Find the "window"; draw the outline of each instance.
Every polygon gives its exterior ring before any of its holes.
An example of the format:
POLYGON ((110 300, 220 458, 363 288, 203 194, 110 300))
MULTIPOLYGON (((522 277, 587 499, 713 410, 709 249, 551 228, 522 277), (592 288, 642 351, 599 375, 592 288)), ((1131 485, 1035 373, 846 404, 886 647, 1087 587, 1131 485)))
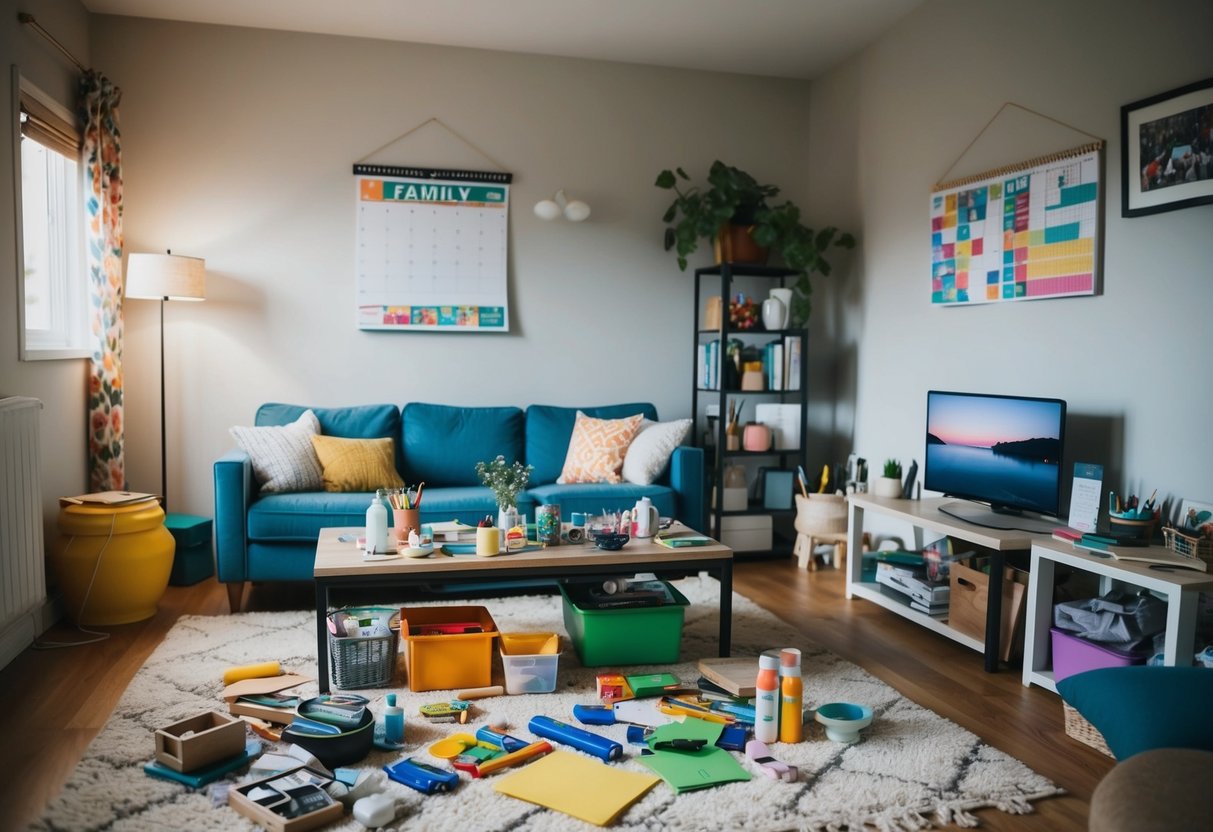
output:
POLYGON ((21 360, 87 357, 91 353, 87 346, 87 273, 84 260, 83 218, 80 150, 81 136, 70 113, 20 76, 14 68, 14 100, 18 102, 19 154, 14 154, 17 201, 16 210, 20 230, 17 253, 21 277, 18 281, 18 308, 21 321, 21 360))

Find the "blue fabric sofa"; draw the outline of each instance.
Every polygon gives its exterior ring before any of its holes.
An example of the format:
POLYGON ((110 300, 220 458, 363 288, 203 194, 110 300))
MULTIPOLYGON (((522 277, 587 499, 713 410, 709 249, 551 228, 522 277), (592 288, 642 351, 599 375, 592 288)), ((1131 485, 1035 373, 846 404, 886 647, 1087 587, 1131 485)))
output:
MULTIPOLYGON (((685 446, 675 449, 663 479, 653 484, 558 484, 578 409, 594 418, 615 419, 642 413, 647 419, 658 420, 652 404, 638 403, 576 408, 542 405, 527 407, 463 407, 421 403, 322 408, 273 403, 260 406, 254 422, 258 426, 291 424, 310 408, 318 416, 322 434, 348 438, 394 438, 397 471, 408 484, 426 483, 420 508, 422 523, 457 519, 473 525, 486 515, 497 515, 492 492, 479 484, 474 464, 501 455, 533 465, 529 489, 520 496, 518 509, 532 517, 538 504, 559 504, 565 520, 572 513, 630 508, 640 497, 648 496, 663 515, 675 517, 694 529, 705 527, 705 478, 703 450, 685 446)), ((372 493, 258 493, 248 454, 233 449, 214 462, 215 538, 218 579, 227 584, 231 611, 240 610, 245 581, 312 580, 316 540, 321 527, 363 527, 372 493)))

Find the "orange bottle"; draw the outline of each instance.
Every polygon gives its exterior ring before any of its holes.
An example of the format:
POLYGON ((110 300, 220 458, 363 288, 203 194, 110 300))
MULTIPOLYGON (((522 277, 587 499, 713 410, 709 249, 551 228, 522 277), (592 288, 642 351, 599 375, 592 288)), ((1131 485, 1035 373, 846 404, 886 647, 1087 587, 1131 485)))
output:
POLYGON ((799 742, 803 740, 803 684, 801 676, 801 652, 795 648, 784 648, 780 654, 780 712, 779 741, 787 743, 799 742))

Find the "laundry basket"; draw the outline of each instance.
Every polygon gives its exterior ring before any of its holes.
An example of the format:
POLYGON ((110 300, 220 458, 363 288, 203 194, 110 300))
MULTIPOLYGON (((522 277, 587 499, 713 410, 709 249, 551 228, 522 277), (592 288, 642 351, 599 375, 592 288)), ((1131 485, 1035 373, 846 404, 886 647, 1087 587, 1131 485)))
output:
POLYGON ((333 684, 338 689, 358 689, 389 686, 391 682, 396 664, 400 623, 400 609, 377 607, 350 607, 328 614, 330 664, 333 684), (358 622, 352 634, 349 623, 352 619, 358 622))

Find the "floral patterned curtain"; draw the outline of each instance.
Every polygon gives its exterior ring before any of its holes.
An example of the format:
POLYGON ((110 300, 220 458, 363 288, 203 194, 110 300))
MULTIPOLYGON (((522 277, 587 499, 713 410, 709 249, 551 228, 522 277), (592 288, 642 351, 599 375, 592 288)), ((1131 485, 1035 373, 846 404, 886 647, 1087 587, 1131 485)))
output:
POLYGON ((87 249, 89 273, 92 350, 88 380, 89 491, 121 490, 126 488, 124 456, 122 348, 123 344, 122 215, 123 206, 118 106, 122 92, 103 75, 90 69, 80 80, 80 105, 85 126, 83 153, 86 171, 87 249))

